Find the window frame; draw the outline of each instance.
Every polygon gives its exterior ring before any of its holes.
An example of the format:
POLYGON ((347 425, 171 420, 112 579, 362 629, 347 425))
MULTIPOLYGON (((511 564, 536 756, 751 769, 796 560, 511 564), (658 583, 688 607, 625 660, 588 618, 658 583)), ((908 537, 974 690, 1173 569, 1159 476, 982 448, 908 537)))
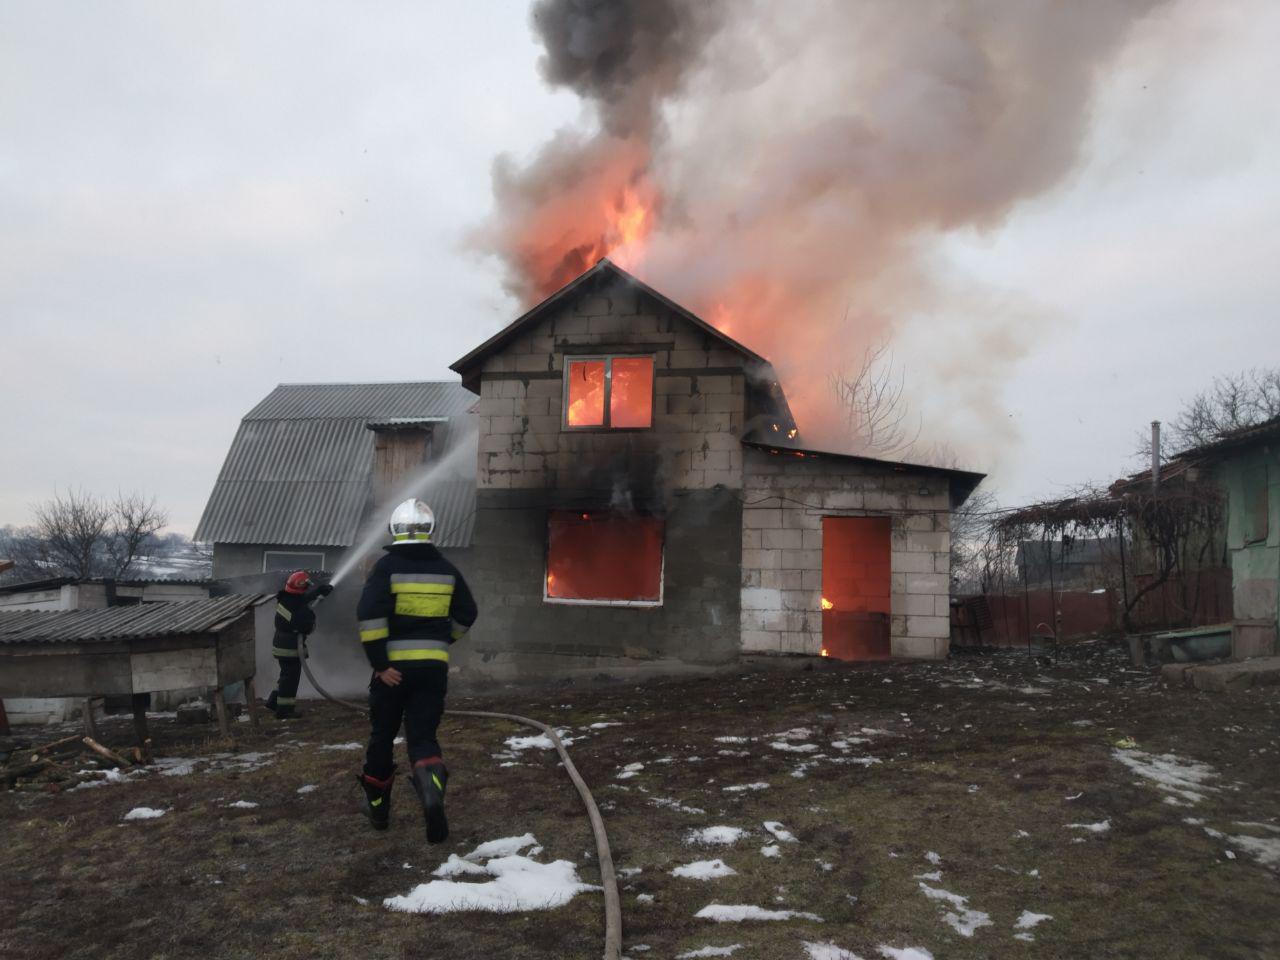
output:
POLYGON ((325 551, 299 551, 277 550, 264 550, 262 557, 262 573, 280 572, 286 569, 316 571, 326 570, 326 556, 325 551), (320 566, 312 566, 302 563, 296 563, 287 568, 272 568, 268 566, 268 555, 279 557, 320 557, 320 566))
POLYGON ((1255 544, 1268 542, 1270 533, 1270 472, 1266 463, 1244 467, 1241 472, 1242 514, 1241 534, 1243 546, 1247 547, 1255 544))
POLYGON ((562 432, 590 432, 613 433, 637 432, 655 429, 657 376, 656 355, 651 351, 637 353, 573 354, 564 354, 562 377, 562 432), (613 363, 614 359, 649 359, 652 365, 650 404, 650 424, 644 427, 615 427, 610 424, 611 414, 613 363), (603 400, 604 424, 573 426, 568 421, 570 402, 570 372, 572 363, 603 361, 605 366, 604 396, 603 400))
POLYGON ((555 514, 559 512, 574 512, 576 511, 548 510, 546 518, 546 536, 542 577, 542 598, 544 603, 560 605, 635 608, 663 608, 665 598, 666 517, 639 516, 645 519, 660 520, 662 524, 662 533, 659 556, 658 597, 654 600, 613 600, 552 597, 549 593, 548 581, 551 543, 550 526, 555 514))

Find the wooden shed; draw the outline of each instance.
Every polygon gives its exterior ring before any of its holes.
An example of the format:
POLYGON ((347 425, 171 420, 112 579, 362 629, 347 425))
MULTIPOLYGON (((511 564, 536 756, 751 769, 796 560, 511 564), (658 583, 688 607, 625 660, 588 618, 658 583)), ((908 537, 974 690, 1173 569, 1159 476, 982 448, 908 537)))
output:
POLYGON ((202 687, 212 690, 222 734, 230 734, 222 687, 243 680, 251 708, 254 703, 254 607, 265 601, 266 597, 235 595, 216 598, 64 612, 28 611, 0 614, 0 697, 95 697, 132 695, 141 737, 145 729, 144 694, 202 687))

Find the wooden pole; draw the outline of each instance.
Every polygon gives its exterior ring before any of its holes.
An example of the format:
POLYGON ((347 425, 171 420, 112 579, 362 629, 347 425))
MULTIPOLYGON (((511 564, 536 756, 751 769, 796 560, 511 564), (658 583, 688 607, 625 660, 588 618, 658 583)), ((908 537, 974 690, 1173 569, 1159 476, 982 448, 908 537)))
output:
POLYGON ((149 738, 146 710, 149 699, 148 695, 144 693, 134 693, 132 697, 133 723, 139 747, 146 747, 149 738))
POLYGON ((213 696, 216 709, 218 724, 220 732, 224 738, 230 740, 232 736, 230 728, 228 710, 224 694, 222 687, 216 687, 213 696))
POLYGON ((85 732, 87 736, 94 739, 98 739, 99 735, 93 713, 93 698, 85 698, 83 702, 83 716, 85 732))
POLYGON ((256 694, 256 689, 254 678, 251 676, 245 679, 244 684, 246 695, 247 708, 249 712, 250 724, 253 729, 257 729, 260 723, 259 710, 260 709, 256 694))

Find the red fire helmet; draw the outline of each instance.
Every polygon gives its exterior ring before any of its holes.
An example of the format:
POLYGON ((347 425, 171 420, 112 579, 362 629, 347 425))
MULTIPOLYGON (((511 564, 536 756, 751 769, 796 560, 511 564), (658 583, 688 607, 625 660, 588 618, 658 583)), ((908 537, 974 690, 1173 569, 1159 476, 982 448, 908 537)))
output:
POLYGON ((300 570, 289 575, 286 581, 284 588, 286 592, 294 594, 303 594, 311 587, 312 583, 310 576, 306 571, 300 570))

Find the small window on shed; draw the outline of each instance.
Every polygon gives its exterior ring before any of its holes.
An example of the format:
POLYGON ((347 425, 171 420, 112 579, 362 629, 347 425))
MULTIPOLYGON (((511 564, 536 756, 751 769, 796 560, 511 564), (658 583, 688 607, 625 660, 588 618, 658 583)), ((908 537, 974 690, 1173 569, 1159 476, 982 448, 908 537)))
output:
POLYGON ((565 370, 565 427, 570 428, 646 429, 652 426, 654 378, 654 359, 650 356, 616 356, 567 360, 565 370))
POLYGON ((578 512, 556 511, 549 516, 545 597, 548 602, 589 603, 656 606, 662 603, 664 521, 653 517, 625 516, 609 512, 578 512))
POLYGON ((325 554, 321 552, 264 551, 263 558, 263 572, 306 570, 313 571, 325 570, 325 554))
POLYGON ((1243 474, 1244 526, 1244 543, 1248 544, 1267 540, 1269 533, 1269 506, 1268 473, 1266 464, 1245 470, 1243 474))

